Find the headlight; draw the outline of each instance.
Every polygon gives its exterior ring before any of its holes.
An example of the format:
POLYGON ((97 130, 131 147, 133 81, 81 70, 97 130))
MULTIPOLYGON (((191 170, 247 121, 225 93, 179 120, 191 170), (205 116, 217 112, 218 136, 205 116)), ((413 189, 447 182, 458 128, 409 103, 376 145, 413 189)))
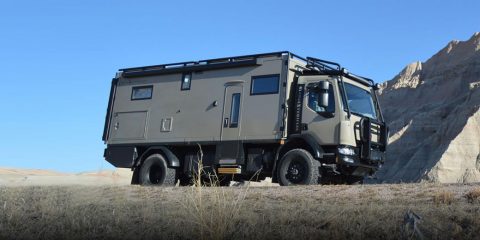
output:
POLYGON ((347 156, 343 157, 342 156, 342 160, 349 163, 354 163, 354 159, 353 159, 349 157, 345 157, 347 156))
POLYGON ((355 155, 355 153, 354 149, 353 149, 349 147, 339 147, 338 150, 339 154, 346 155, 351 155, 349 156, 355 155))

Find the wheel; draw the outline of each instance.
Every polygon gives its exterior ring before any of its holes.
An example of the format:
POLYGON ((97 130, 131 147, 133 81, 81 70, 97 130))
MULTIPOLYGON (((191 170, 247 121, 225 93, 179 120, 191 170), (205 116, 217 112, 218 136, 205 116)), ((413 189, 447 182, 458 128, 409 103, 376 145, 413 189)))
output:
POLYGON ((140 169, 139 175, 140 185, 175 185, 176 177, 176 170, 172 168, 168 168, 167 163, 164 157, 160 154, 153 154, 146 159, 143 163, 140 169))
POLYGON ((351 185, 363 184, 364 178, 365 177, 355 176, 346 176, 345 179, 345 183, 351 185))
POLYGON ((309 152, 303 149, 294 149, 287 152, 282 158, 278 167, 277 174, 279 183, 283 186, 296 185, 305 185, 318 184, 321 178, 320 169, 320 165, 319 161, 315 160, 309 152))

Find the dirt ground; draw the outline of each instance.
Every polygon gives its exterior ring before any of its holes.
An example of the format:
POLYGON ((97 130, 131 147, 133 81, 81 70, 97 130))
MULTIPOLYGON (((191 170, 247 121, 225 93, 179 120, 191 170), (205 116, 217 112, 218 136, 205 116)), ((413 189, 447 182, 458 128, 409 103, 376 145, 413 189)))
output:
POLYGON ((423 184, 310 186, 294 187, 151 187, 129 186, 8 186, 0 187, 0 239, 197 239, 394 239, 477 239, 480 232, 480 184, 423 184))
POLYGON ((25 169, 0 167, 0 186, 67 186, 76 185, 93 186, 116 185, 129 185, 131 181, 131 173, 130 169, 113 169, 76 173, 67 173, 38 169, 25 169))

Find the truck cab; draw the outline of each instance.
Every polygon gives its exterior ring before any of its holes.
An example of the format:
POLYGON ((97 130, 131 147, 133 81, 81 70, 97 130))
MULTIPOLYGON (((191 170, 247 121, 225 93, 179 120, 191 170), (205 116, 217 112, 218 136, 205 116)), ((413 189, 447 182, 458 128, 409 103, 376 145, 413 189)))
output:
POLYGON ((386 143, 388 131, 385 124, 375 92, 376 87, 370 80, 358 77, 350 78, 346 75, 322 75, 307 73, 298 78, 297 88, 304 92, 301 121, 301 134, 303 139, 311 139, 320 145, 322 151, 319 155, 323 160, 321 164, 323 170, 322 183, 352 183, 361 182, 365 176, 371 175, 381 167, 385 160, 386 143))

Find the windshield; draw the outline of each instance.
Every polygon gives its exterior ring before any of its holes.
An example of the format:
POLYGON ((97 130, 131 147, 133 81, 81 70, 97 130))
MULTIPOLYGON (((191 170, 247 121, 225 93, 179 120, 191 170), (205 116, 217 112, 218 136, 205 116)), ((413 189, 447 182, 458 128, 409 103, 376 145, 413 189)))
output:
POLYGON ((345 90, 347 98, 349 108, 351 112, 357 114, 374 119, 377 119, 376 109, 373 101, 371 92, 367 90, 361 88, 345 82, 345 90))

